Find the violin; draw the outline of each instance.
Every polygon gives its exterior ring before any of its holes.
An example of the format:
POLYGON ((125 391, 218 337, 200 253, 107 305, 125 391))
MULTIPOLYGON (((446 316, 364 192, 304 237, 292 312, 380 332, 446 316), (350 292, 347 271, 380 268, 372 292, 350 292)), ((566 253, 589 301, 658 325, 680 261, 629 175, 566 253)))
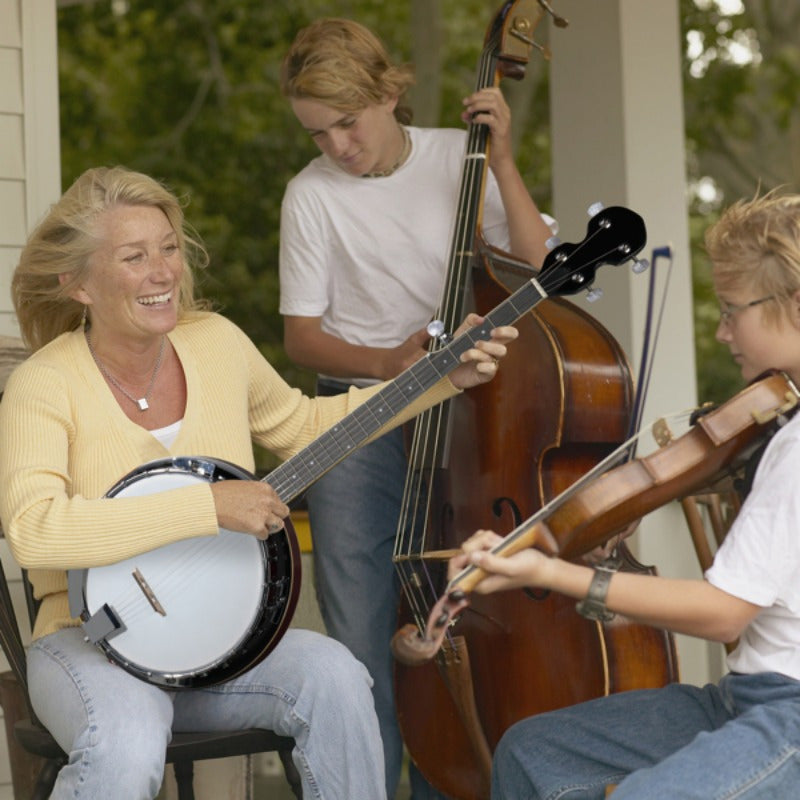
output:
MULTIPOLYGON (((718 408, 696 413, 694 423, 687 433, 675 439, 662 419, 652 428, 661 447, 650 454, 604 471, 601 464, 503 538, 490 552, 494 555, 508 557, 528 547, 535 547, 552 556, 568 559, 582 556, 628 528, 648 513, 673 500, 720 485, 739 472, 755 449, 796 411, 800 397, 800 390, 784 372, 772 372, 758 379, 718 408)), ((435 653, 444 638, 447 626, 468 603, 467 595, 476 588, 487 574, 477 566, 469 565, 456 574, 449 582, 443 595, 431 611, 426 629, 425 651, 435 653)))

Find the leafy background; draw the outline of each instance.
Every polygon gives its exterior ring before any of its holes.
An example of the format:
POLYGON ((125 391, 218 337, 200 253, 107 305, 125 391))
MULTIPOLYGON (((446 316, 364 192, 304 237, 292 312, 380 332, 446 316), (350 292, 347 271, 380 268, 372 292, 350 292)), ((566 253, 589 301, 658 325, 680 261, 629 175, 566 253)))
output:
MULTIPOLYGON (((280 61, 297 30, 319 16, 344 16, 359 20, 380 34, 396 58, 416 64, 418 82, 410 97, 417 124, 459 126, 460 98, 471 89, 486 27, 500 4, 497 0, 167 0, 60 0, 58 17, 62 168, 64 189, 88 166, 122 164, 165 180, 188 201, 188 216, 207 244, 213 260, 201 286, 222 311, 243 327, 289 382, 309 390, 312 375, 290 364, 282 348, 282 323, 277 310, 279 207, 285 184, 317 151, 300 129, 278 87, 280 61)), ((724 400, 741 387, 737 369, 714 338, 718 315, 702 245, 702 232, 731 200, 782 185, 796 191, 800 159, 800 112, 796 101, 800 88, 800 4, 759 0, 679 0, 684 45, 683 60, 687 158, 687 201, 692 247, 699 396, 703 400, 724 400)), ((544 211, 550 209, 550 166, 547 71, 541 58, 530 62, 525 80, 505 87, 513 107, 518 161, 528 188, 544 211)))

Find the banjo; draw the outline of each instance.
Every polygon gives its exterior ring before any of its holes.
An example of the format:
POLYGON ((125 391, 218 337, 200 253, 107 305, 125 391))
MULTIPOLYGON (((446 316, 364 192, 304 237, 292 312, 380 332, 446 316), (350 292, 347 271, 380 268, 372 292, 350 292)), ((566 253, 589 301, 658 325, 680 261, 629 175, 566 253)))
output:
MULTIPOLYGON (((301 576, 299 546, 289 519, 283 530, 262 539, 222 528, 217 536, 190 537, 106 566, 68 571, 70 613, 81 620, 86 637, 118 665, 144 681, 170 689, 201 688, 226 681, 252 668, 273 650, 289 626, 298 600, 301 576)), ((619 264, 634 257, 646 243, 645 225, 639 216, 626 208, 614 207, 598 212, 589 222, 589 231, 582 243, 559 245, 549 253, 538 278, 529 280, 485 316, 482 324, 454 338, 441 334, 430 352, 303 449, 263 478, 287 504, 342 459, 351 453, 459 364, 461 355, 481 340, 487 340, 495 327, 512 324, 549 295, 575 293, 591 286, 597 267, 605 263, 619 264)), ((192 456, 161 459, 146 463, 122 478, 104 495, 108 498, 131 497, 181 488, 198 481, 257 480, 248 470, 212 457, 192 456)))

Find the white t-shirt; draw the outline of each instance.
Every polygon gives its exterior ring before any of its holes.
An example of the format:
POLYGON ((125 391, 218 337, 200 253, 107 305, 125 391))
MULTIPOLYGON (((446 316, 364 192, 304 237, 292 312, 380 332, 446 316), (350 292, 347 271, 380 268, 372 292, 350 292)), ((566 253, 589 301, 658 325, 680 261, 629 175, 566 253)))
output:
POLYGON ((728 668, 732 671, 749 674, 771 670, 800 681, 800 413, 775 434, 765 451, 758 466, 751 490, 706 575, 711 584, 727 592, 764 608, 742 633, 737 648, 727 657, 728 668))
MULTIPOLYGON (((441 301, 456 215, 466 139, 464 130, 408 128, 413 148, 408 160, 391 177, 367 178, 348 174, 323 154, 314 159, 289 183, 282 202, 280 248, 280 313, 292 316, 321 317, 322 330, 354 344, 376 347, 395 347, 429 322, 441 301)), ((509 245, 507 222, 496 183, 490 171, 485 194, 481 231, 488 242, 507 251, 509 245)), ((356 380, 363 385, 372 381, 356 380)))

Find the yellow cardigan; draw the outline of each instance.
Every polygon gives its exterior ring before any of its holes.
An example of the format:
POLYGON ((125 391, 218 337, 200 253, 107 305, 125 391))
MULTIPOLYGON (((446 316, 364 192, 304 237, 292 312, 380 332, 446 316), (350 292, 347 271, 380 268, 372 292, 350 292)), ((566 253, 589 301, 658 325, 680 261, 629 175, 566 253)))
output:
MULTIPOLYGON (((43 601, 35 626, 34 639, 78 622, 68 614, 66 570, 105 565, 184 538, 219 533, 210 485, 202 481, 183 488, 135 497, 103 498, 113 484, 147 461, 174 456, 211 456, 254 471, 253 440, 284 459, 296 453, 379 389, 373 387, 330 398, 312 399, 286 384, 239 328, 219 315, 204 312, 183 320, 169 336, 183 366, 187 387, 187 403, 179 434, 169 452, 148 431, 126 418, 89 353, 82 330, 64 334, 34 354, 9 377, 0 409, 0 517, 15 560, 30 571, 37 596, 43 601)), ((458 392, 446 377, 396 417, 382 432, 458 392)))

